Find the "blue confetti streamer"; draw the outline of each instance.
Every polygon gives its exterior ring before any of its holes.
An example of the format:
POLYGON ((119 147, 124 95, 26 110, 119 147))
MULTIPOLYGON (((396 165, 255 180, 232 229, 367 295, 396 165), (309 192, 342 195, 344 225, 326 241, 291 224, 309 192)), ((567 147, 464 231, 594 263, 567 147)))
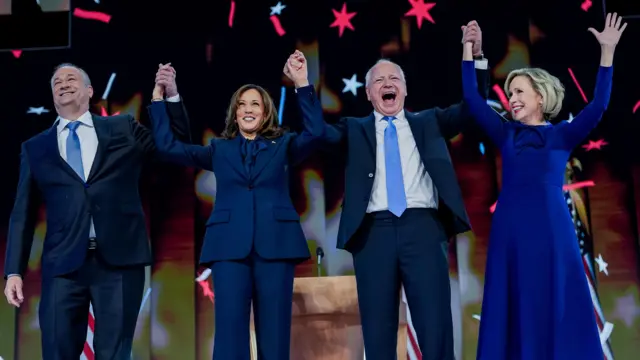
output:
POLYGON ((480 143, 479 145, 479 149, 482 155, 486 154, 485 153, 485 147, 483 143, 480 143))
POLYGON ((280 101, 279 105, 278 114, 279 123, 280 127, 282 125, 283 117, 283 113, 286 97, 286 87, 284 86, 282 86, 281 91, 280 101))

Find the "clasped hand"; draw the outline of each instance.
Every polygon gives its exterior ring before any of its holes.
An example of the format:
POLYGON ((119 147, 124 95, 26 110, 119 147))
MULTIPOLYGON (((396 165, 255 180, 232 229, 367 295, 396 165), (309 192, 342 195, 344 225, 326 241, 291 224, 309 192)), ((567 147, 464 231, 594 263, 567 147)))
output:
POLYGON ((283 73, 293 82, 296 88, 303 87, 309 85, 308 76, 307 62, 305 57, 303 53, 297 50, 292 54, 290 55, 285 64, 283 69, 283 73))
POLYGON ((175 69, 171 66, 171 62, 167 64, 159 64, 158 70, 156 74, 155 82, 155 86, 153 92, 152 98, 157 100, 158 99, 163 99, 165 95, 168 97, 176 96, 178 94, 176 80, 176 73, 175 69))

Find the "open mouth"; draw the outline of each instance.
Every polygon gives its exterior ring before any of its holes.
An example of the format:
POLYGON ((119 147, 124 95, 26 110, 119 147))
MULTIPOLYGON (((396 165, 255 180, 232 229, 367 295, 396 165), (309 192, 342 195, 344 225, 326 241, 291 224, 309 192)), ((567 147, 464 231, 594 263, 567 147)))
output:
POLYGON ((520 112, 524 107, 525 106, 520 105, 512 107, 512 110, 514 114, 516 114, 520 112))
POLYGON ((75 91, 64 91, 66 92, 61 92, 59 96, 62 97, 62 96, 71 95, 75 93, 75 91))
POLYGON ((256 120, 256 118, 252 116, 246 116, 242 118, 243 121, 248 122, 252 122, 256 120))
POLYGON ((394 103, 396 99, 397 96, 395 92, 386 92, 382 94, 382 99, 384 104, 386 105, 390 105, 394 103))

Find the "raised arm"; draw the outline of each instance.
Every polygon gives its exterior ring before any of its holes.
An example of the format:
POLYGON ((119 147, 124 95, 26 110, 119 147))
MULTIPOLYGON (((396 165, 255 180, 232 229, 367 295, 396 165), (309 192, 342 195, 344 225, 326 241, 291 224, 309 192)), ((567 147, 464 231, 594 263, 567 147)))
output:
POLYGON ((156 155, 162 160, 171 162, 186 166, 199 168, 204 170, 213 171, 213 161, 214 142, 207 146, 186 144, 176 139, 170 127, 170 122, 165 103, 161 100, 156 100, 147 108, 152 125, 152 133, 156 149, 156 155))
POLYGON ((12 276, 16 275, 23 276, 27 267, 32 246, 35 227, 37 219, 37 214, 39 207, 42 202, 41 194, 32 176, 28 154, 24 143, 21 150, 20 171, 14 206, 10 216, 6 252, 4 272, 4 277, 12 276))
POLYGON ((294 82, 299 107, 303 122, 303 131, 295 136, 289 146, 289 161, 293 164, 298 164, 308 157, 315 150, 320 146, 325 130, 325 124, 322 107, 313 87, 309 83, 308 78, 307 61, 302 52, 297 50, 286 60, 283 70, 284 74, 294 82))
MULTIPOLYGON (((482 57, 482 35, 481 30, 476 21, 470 21, 467 25, 462 27, 463 33, 462 43, 468 43, 472 44, 470 56, 470 60, 480 57, 481 58, 471 62, 475 72, 474 79, 477 77, 477 82, 480 88, 475 91, 480 93, 485 99, 488 98, 489 88, 489 74, 488 61, 482 57)), ((467 105, 464 101, 444 109, 436 109, 436 115, 440 129, 443 135, 448 138, 452 138, 470 126, 473 122, 467 105)))
POLYGON ((606 18, 603 32, 597 32, 594 28, 589 28, 600 44, 601 50, 600 67, 597 76, 593 100, 570 122, 564 122, 559 125, 559 131, 561 132, 566 148, 571 150, 586 138, 591 131, 597 126, 608 106, 612 87, 613 67, 613 60, 616 46, 621 36, 627 25, 626 23, 622 24, 622 17, 609 13, 606 18))
POLYGON ((504 141, 505 135, 505 127, 500 115, 493 110, 480 95, 474 70, 474 63, 472 59, 472 43, 466 41, 463 46, 462 78, 463 86, 463 97, 471 115, 496 146, 500 147, 504 141))

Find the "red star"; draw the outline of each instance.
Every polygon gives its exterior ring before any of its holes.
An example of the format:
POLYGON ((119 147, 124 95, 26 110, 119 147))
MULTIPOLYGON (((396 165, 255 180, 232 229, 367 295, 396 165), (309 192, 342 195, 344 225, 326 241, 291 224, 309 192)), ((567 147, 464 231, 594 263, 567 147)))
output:
POLYGON ((585 145, 581 146, 587 151, 590 151, 595 149, 600 150, 601 150, 601 147, 608 144, 604 139, 599 139, 601 140, 593 141, 589 140, 589 143, 585 145))
POLYGON ((340 12, 332 8, 333 13, 335 17, 335 21, 329 27, 339 27, 339 38, 343 35, 345 28, 349 28, 353 31, 356 31, 351 23, 351 19, 356 15, 356 12, 348 13, 346 7, 346 3, 343 3, 343 6, 340 12))
POLYGON ((417 25, 418 29, 420 29, 424 18, 434 24, 436 23, 429 13, 429 11, 437 4, 433 3, 424 3, 424 0, 408 0, 412 7, 412 9, 407 12, 404 16, 415 16, 417 21, 417 25))

